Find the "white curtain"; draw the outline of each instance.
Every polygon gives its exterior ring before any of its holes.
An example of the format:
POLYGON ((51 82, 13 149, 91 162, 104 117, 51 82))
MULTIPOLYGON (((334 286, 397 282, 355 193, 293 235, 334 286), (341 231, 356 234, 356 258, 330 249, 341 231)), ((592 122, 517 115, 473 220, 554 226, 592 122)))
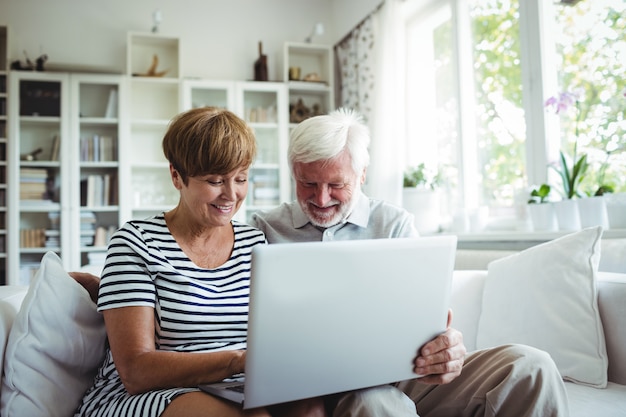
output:
POLYGON ((364 190, 370 197, 385 200, 398 205, 402 204, 402 174, 405 164, 403 153, 404 148, 404 73, 402 31, 403 24, 399 16, 399 7, 398 0, 387 0, 362 22, 339 44, 335 48, 339 70, 339 105, 356 109, 363 114, 371 131, 372 141, 370 147, 371 161, 364 190))

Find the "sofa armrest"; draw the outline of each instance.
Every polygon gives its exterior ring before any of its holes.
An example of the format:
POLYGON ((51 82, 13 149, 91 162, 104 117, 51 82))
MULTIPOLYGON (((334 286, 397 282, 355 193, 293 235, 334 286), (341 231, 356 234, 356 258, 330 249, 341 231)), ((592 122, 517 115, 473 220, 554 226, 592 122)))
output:
POLYGON ((4 356, 9 335, 15 317, 20 308, 28 289, 27 286, 12 285, 8 286, 0 286, 0 374, 2 374, 4 356))
POLYGON ((608 380, 620 384, 626 385, 626 336, 626 297, 626 274, 606 272, 600 272, 598 275, 598 303, 605 336, 607 350, 609 361, 608 380))

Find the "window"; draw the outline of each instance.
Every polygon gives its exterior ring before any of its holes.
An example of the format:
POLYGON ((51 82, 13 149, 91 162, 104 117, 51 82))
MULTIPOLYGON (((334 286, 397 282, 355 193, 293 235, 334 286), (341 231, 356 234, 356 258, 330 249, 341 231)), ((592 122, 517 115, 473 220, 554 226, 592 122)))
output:
POLYGON ((626 190, 626 152, 623 152, 626 123, 624 119, 626 80, 623 76, 626 72, 626 0, 583 0, 574 5, 557 4, 544 0, 423 0, 418 7, 406 8, 407 82, 407 166, 423 162, 442 169, 447 180, 445 214, 451 216, 460 211, 488 205, 491 217, 507 217, 514 220, 506 227, 516 228, 521 225, 515 223, 516 205, 525 204, 529 186, 556 180, 547 165, 557 161, 559 148, 570 152, 573 126, 564 115, 560 118, 548 115, 544 104, 548 96, 570 87, 584 87, 586 98, 585 123, 580 123, 581 135, 579 149, 590 153, 589 185, 604 171, 617 190, 626 190))
POLYGON ((555 7, 554 37, 557 51, 556 62, 560 91, 568 90, 580 95, 579 114, 572 114, 576 109, 560 113, 561 129, 559 146, 571 156, 578 137, 578 153, 587 153, 590 166, 586 180, 581 185, 587 194, 595 193, 598 185, 608 185, 619 191, 626 191, 626 122, 624 118, 626 81, 626 0, 585 0, 572 6, 560 5, 555 7))

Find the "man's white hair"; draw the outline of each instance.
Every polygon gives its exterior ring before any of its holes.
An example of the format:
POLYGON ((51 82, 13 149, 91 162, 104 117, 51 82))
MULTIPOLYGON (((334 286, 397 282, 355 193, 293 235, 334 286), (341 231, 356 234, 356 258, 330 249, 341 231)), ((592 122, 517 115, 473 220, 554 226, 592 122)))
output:
POLYGON ((352 109, 340 108, 327 115, 315 116, 305 120, 292 129, 288 150, 289 165, 292 171, 295 163, 307 163, 331 160, 339 155, 346 148, 351 156, 352 166, 356 174, 360 175, 369 164, 370 159, 368 149, 370 141, 369 129, 364 123, 360 114, 352 109))

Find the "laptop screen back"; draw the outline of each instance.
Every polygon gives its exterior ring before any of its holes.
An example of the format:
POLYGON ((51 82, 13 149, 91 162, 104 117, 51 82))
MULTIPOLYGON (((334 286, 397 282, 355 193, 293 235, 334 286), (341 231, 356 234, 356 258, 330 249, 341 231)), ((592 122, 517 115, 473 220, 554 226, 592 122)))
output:
POLYGON ((245 408, 250 408, 383 384, 414 378, 413 363, 419 347, 445 330, 456 244, 455 236, 439 237, 275 244, 256 247, 253 253, 246 369, 245 408))

